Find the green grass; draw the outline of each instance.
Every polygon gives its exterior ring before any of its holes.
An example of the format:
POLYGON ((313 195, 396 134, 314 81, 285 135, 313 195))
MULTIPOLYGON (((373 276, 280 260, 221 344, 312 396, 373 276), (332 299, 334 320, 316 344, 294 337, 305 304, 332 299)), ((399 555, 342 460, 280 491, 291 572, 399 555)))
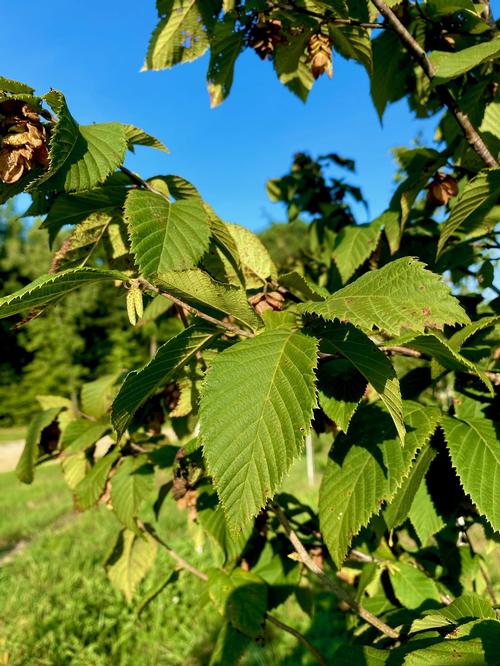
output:
POLYGON ((15 426, 11 427, 5 428, 0 428, 0 444, 8 443, 14 441, 24 440, 26 433, 26 428, 21 426, 15 426))
MULTIPOLYGON (((30 486, 20 485, 13 473, 0 474, 0 556, 7 554, 17 541, 25 541, 20 552, 11 551, 11 558, 0 567, 0 664, 11 666, 201 666, 208 664, 221 619, 206 598, 203 583, 184 571, 176 583, 167 587, 138 618, 136 609, 141 597, 154 587, 172 568, 172 562, 164 551, 159 552, 157 564, 142 585, 135 601, 130 607, 107 579, 102 563, 120 526, 112 511, 104 507, 82 514, 73 512, 71 497, 56 464, 37 470, 35 482, 30 486)), ((295 605, 287 604, 273 611, 276 616, 305 633, 328 656, 333 654, 344 626, 342 616, 332 610, 332 598, 320 597, 313 622, 295 605)), ((166 499, 159 527, 160 534, 189 561, 203 569, 216 563, 216 556, 205 543, 203 548, 193 549, 191 538, 186 538, 186 528, 190 531, 195 543, 202 544, 196 525, 186 526, 186 514, 178 510, 172 500, 166 499)), ((246 666, 303 666, 315 663, 293 637, 270 628, 263 648, 252 645, 245 661, 246 666)), ((304 485, 305 467, 301 461, 292 472, 292 480, 304 485)), ((305 492, 312 500, 316 495, 315 489, 306 487, 305 492)))

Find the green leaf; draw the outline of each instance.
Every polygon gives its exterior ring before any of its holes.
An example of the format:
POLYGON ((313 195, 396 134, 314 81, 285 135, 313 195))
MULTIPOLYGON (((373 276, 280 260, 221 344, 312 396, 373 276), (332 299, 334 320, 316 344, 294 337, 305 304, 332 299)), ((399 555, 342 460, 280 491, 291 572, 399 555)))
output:
POLYGON ((43 184, 45 189, 53 190, 76 191, 87 190, 102 182, 123 162, 126 148, 125 128, 119 123, 103 123, 80 126, 70 114, 63 95, 56 91, 52 91, 44 97, 59 116, 51 135, 49 155, 50 166, 48 171, 31 183, 26 190, 33 191, 43 184))
POLYGON ((229 623, 225 623, 220 630, 216 642, 215 647, 211 655, 209 666, 235 666, 240 663, 240 660, 251 641, 246 635, 236 629, 229 623))
POLYGON ((133 531, 137 529, 135 519, 139 508, 142 502, 153 488, 153 475, 154 469, 150 464, 145 464, 142 458, 136 458, 128 457, 123 460, 111 482, 111 498, 113 509, 120 521, 128 528, 133 531))
POLYGON ((340 231, 335 240, 335 245, 332 252, 333 258, 344 284, 348 281, 359 267, 369 258, 376 248, 381 234, 382 220, 379 218, 369 225, 353 225, 345 227, 340 231))
POLYGON ((79 484, 85 477, 89 468, 89 463, 84 450, 69 456, 64 456, 61 463, 62 470, 66 483, 73 492, 79 484))
POLYGON ((484 216, 485 212, 496 203, 500 186, 500 169, 483 170, 475 177, 468 182, 455 204, 448 219, 442 224, 438 246, 437 257, 441 255, 445 246, 449 240, 463 225, 470 224, 475 220, 484 216))
POLYGON ((232 530, 238 530, 245 526, 275 492, 293 462, 301 452, 305 434, 309 428, 315 397, 313 370, 316 364, 316 345, 314 340, 296 332, 276 329, 238 343, 218 355, 207 372, 200 402, 200 423, 206 461, 232 530))
POLYGON ((114 396, 117 391, 116 383, 119 377, 119 374, 109 374, 102 376, 91 382, 87 382, 82 388, 81 394, 82 412, 88 416, 98 419, 104 416, 110 409, 114 396))
POLYGON ((236 16, 225 16, 223 21, 216 23, 211 40, 210 49, 210 61, 207 74, 207 80, 212 109, 216 107, 228 96, 232 86, 235 63, 244 46, 244 32, 235 28, 236 16))
POLYGON ((448 606, 432 612, 432 614, 438 614, 454 623, 467 620, 471 620, 476 618, 487 619, 497 619, 495 611, 489 601, 477 594, 469 593, 459 596, 452 602, 448 606))
POLYGON ((197 352, 212 340, 215 334, 213 330, 199 329, 192 326, 169 340, 160 347, 152 360, 140 370, 130 372, 126 377, 112 405, 112 421, 119 437, 123 435, 138 408, 160 387, 165 384, 179 372, 197 352))
POLYGON ((119 186, 104 186, 91 189, 85 192, 58 195, 41 226, 49 230, 50 243, 52 243, 60 229, 65 225, 77 225, 97 213, 104 214, 111 216, 122 209, 125 200, 126 188, 119 186))
POLYGON ((317 301, 322 301, 330 294, 327 290, 317 285, 306 277, 295 271, 290 272, 279 276, 279 284, 287 288, 290 292, 304 300, 317 301))
POLYGON ((440 594, 435 582, 414 566, 404 562, 398 562, 389 569, 389 576, 395 595, 400 603, 407 608, 416 609, 429 600, 441 601, 440 594))
POLYGON ((424 268, 424 264, 411 257, 404 257, 363 275, 352 283, 336 292, 320 303, 298 305, 300 312, 317 314, 325 319, 347 321, 366 331, 372 331, 375 327, 390 334, 397 335, 403 327, 422 333, 426 327, 442 329, 445 324, 469 323, 469 319, 465 312, 438 275, 432 273, 424 268))
POLYGON ((103 493, 109 473, 114 464, 120 455, 119 451, 115 449, 98 460, 90 470, 82 481, 78 485, 75 490, 76 503, 79 509, 86 510, 95 505, 103 493))
POLYGON ((465 326, 454 334, 448 341, 451 347, 456 350, 460 350, 468 339, 476 333, 487 328, 496 326, 500 324, 500 315, 487 316, 480 319, 465 326))
POLYGON ((409 518, 413 526, 422 546, 426 545, 430 537, 440 531, 445 525, 443 519, 438 515, 427 489, 425 482, 422 482, 415 495, 409 514, 409 518))
POLYGON ((67 425, 62 434, 61 439, 61 447, 64 451, 65 456, 84 450, 95 444, 105 433, 109 428, 108 424, 98 423, 81 418, 72 421, 67 425))
POLYGON ((331 361, 321 362, 317 370, 318 384, 318 397, 320 405, 327 417, 333 421, 340 430, 347 432, 349 424, 366 390, 367 382, 363 376, 356 370, 350 362, 344 359, 336 359, 331 361))
POLYGON ((307 46, 311 31, 306 29, 304 33, 287 41, 287 43, 278 45, 275 51, 273 62, 279 80, 304 102, 306 101, 314 82, 307 54, 307 46))
POLYGON ((245 279, 246 288, 249 289, 261 287, 265 283, 268 278, 277 279, 277 269, 262 241, 253 233, 249 230, 239 225, 235 224, 225 223, 233 239, 242 268, 245 279))
POLYGON ((471 361, 463 356, 451 346, 449 342, 443 335, 437 332, 413 337, 403 337, 393 344, 402 344, 422 353, 431 356, 433 363, 433 376, 441 373, 443 367, 453 370, 459 370, 471 372, 477 375, 485 385, 492 395, 494 391, 491 381, 486 374, 482 371, 471 361), (434 363, 440 364, 434 367, 434 363))
POLYGON ((214 3, 210 1, 203 4, 197 0, 168 0, 157 6, 161 15, 165 15, 154 30, 149 43, 145 63, 142 70, 159 70, 171 67, 182 62, 191 62, 204 54, 209 47, 209 39, 206 28, 207 16, 214 3))
POLYGON ((154 137, 143 130, 132 125, 126 124, 123 126, 128 149, 132 151, 134 150, 134 146, 138 145, 155 148, 169 154, 169 151, 164 144, 154 137))
POLYGON ((405 438, 405 429, 403 421, 403 410, 399 382, 392 364, 387 358, 367 336, 353 326, 342 324, 335 324, 328 327, 322 335, 320 350, 325 353, 339 353, 350 361, 354 366, 367 380, 378 394, 389 412, 403 443, 405 438))
POLYGON ((347 59, 353 59, 363 65, 370 76, 372 73, 372 43, 370 37, 369 31, 365 28, 358 26, 347 26, 337 27, 332 24, 329 28, 334 48, 340 55, 347 59))
POLYGON ((195 199, 186 199, 171 203, 162 196, 147 191, 133 190, 128 193, 124 211, 126 221, 130 230, 131 248, 142 274, 150 276, 170 270, 180 270, 194 267, 208 248, 210 233, 207 215, 201 203, 195 199))
MULTIPOLYGON (((261 288, 265 285, 268 278, 277 279, 277 269, 262 241, 253 232, 238 225, 218 221, 229 237, 231 244, 225 241, 225 247, 221 248, 219 239, 217 239, 216 246, 220 251, 215 248, 203 258, 203 264, 207 271, 220 281, 238 286, 242 284, 248 289, 261 288), (229 247, 234 254, 228 255, 229 247)), ((217 232, 220 236, 220 227, 217 227, 217 232)))
POLYGON ((219 502, 215 489, 211 486, 203 486, 199 491, 199 496, 197 500, 197 520, 204 530, 215 540, 222 550, 227 560, 235 560, 241 553, 252 532, 252 528, 250 525, 247 529, 235 534, 229 530, 223 510, 222 506, 219 502))
POLYGON ((42 431, 53 422, 61 410, 59 406, 38 413, 34 416, 29 425, 27 432, 25 446, 16 467, 16 476, 22 483, 31 484, 34 478, 34 470, 38 455, 38 445, 42 431))
POLYGON ((430 54, 430 60, 436 71, 433 80, 433 85, 439 85, 444 83, 463 74, 484 62, 494 59, 500 54, 500 37, 496 36, 490 41, 483 42, 474 46, 466 48, 454 53, 435 51, 430 54))
POLYGON ((372 41, 373 65, 373 73, 371 77, 371 96, 381 121, 386 107, 389 102, 394 102, 402 98, 407 93, 407 82, 408 72, 411 66, 409 56, 401 44, 399 37, 393 31, 385 30, 372 41))
POLYGON ((454 666, 494 666, 500 663, 498 660, 492 661, 488 659, 483 643, 482 638, 475 638, 466 641, 454 640, 449 640, 409 653, 405 658, 404 662, 405 666, 442 666, 450 664, 454 666))
POLYGON ((446 417, 442 424, 453 464, 459 476, 465 492, 469 495, 480 513, 485 516, 495 530, 500 532, 500 502, 498 502, 497 479, 500 472, 500 442, 495 423, 486 419, 476 419, 460 420, 456 418, 446 417))
POLYGON ((362 405, 355 414, 346 435, 340 434, 336 437, 331 450, 320 490, 319 509, 321 530, 333 560, 340 567, 348 551, 352 539, 380 508, 382 501, 390 501, 408 474, 416 453, 427 441, 435 429, 438 410, 427 409, 417 403, 404 402, 407 433, 404 448, 400 443, 392 420, 386 412, 374 405, 362 405))
POLYGON ((160 288, 190 305, 209 315, 219 318, 226 316, 232 316, 239 325, 245 326, 254 331, 262 326, 262 322, 248 303, 245 292, 241 289, 228 285, 222 284, 214 280, 207 274, 199 269, 182 271, 172 271, 161 273, 155 281, 160 288))
POLYGON ((0 75, 0 91, 15 94, 24 94, 31 95, 34 93, 34 89, 28 85, 17 81, 8 79, 0 75))
POLYGON ((157 544, 149 534, 139 536, 129 530, 122 530, 119 535, 113 551, 105 564, 108 576, 115 587, 123 593, 127 601, 131 602, 139 584, 154 565, 157 551, 157 544))
MULTIPOLYGON (((388 529, 391 530, 401 525, 407 518, 416 494, 429 468, 430 464, 436 455, 436 451, 429 445, 425 445, 418 454, 408 476, 403 482, 400 488, 385 509, 383 513, 383 518, 388 529)), ((438 408, 427 407, 427 411, 430 415, 434 410, 434 418, 436 424, 440 418, 440 413, 438 408)))
POLYGON ((54 274, 42 275, 31 283, 10 295, 0 298, 0 319, 48 304, 69 292, 74 290, 84 285, 103 280, 125 280, 126 276, 116 271, 86 268, 71 269, 54 274))
POLYGON ((249 637, 254 639, 262 635, 265 615, 267 608, 267 588, 265 582, 258 576, 251 572, 240 569, 235 569, 229 574, 220 570, 210 570, 209 575, 209 596, 217 610, 237 629, 249 637))
POLYGON ((236 244, 234 236, 230 232, 228 224, 223 222, 214 212, 211 208, 208 208, 209 221, 213 240, 215 244, 222 253, 234 270, 234 272, 238 279, 238 284, 244 283, 244 278, 242 274, 241 260, 240 260, 238 248, 236 244))

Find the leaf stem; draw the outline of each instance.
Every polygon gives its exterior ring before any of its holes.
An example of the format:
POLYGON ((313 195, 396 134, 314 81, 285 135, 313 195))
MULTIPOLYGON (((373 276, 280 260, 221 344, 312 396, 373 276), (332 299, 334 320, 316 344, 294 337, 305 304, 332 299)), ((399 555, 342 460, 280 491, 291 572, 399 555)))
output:
POLYGON ((203 572, 199 570, 188 562, 166 543, 156 532, 152 526, 139 520, 137 522, 138 526, 141 531, 149 534, 170 556, 170 557, 176 561, 179 568, 184 569, 188 571, 199 579, 207 583, 209 577, 203 572))
POLYGON ((122 164, 119 168, 122 172, 130 178, 134 183, 140 187, 142 187, 150 192, 160 196, 170 203, 170 199, 167 195, 153 187, 145 180, 137 174, 133 172, 124 166, 122 164))
MULTIPOLYGON (((494 168, 500 166, 493 156, 466 114, 460 107, 448 88, 443 85, 437 85, 436 91, 442 102, 448 109, 460 127, 465 138, 471 147, 479 156, 488 167, 494 168)), ((370 0, 387 21, 388 25, 392 27, 413 58, 419 63, 427 77, 432 81, 436 75, 436 70, 426 53, 392 10, 383 0, 370 0)))
POLYGON ((399 632, 389 626, 369 611, 364 608, 356 601, 343 589, 341 585, 327 575, 323 570, 311 557, 290 524, 285 514, 281 508, 277 503, 273 503, 277 516, 298 556, 299 560, 313 573, 341 600, 347 604, 352 610, 368 623, 390 638, 399 639, 399 632))
POLYGON ((188 304, 169 293, 161 290, 156 287, 143 278, 139 278, 138 282, 144 288, 150 290, 159 295, 170 300, 177 306, 183 308, 192 314, 217 326, 244 337, 254 337, 254 334, 248 331, 242 329, 228 322, 225 322, 209 315, 188 304))
POLYGON ((286 624, 269 614, 267 614, 266 619, 277 627, 293 636, 312 654, 319 664, 323 666, 327 666, 327 661, 315 647, 309 642, 307 638, 295 629, 286 624))

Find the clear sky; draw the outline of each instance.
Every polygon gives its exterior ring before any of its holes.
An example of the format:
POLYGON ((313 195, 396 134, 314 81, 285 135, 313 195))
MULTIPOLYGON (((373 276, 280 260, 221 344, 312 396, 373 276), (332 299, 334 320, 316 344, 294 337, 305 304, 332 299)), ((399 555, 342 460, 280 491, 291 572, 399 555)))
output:
POLYGON ((65 0, 53 0, 50 4, 26 0, 22 4, 2 2, 2 38, 0 42, 1 75, 31 84, 40 94, 52 86, 65 92, 72 114, 82 123, 116 120, 135 124, 158 137, 169 147, 171 154, 167 156, 157 151, 142 149, 126 163, 144 176, 172 173, 186 177, 198 187, 204 197, 224 219, 242 224, 254 230, 262 229, 271 219, 283 219, 283 210, 268 201, 264 185, 268 178, 282 175, 288 170, 293 152, 308 151, 315 155, 332 151, 356 160, 357 172, 354 182, 362 187, 370 206, 369 218, 360 208, 360 222, 372 218, 384 210, 393 188, 394 161, 390 153, 391 146, 410 145, 417 132, 422 131, 427 138, 432 136, 435 121, 414 121, 404 102, 388 107, 382 128, 369 98, 368 78, 362 66, 335 56, 333 80, 321 77, 305 105, 279 83, 269 62, 262 63, 253 52, 246 53, 237 63, 233 90, 228 100, 215 110, 210 109, 205 83, 207 57, 163 72, 140 72, 148 40, 156 21, 154 0, 91 0, 69 3, 65 0))

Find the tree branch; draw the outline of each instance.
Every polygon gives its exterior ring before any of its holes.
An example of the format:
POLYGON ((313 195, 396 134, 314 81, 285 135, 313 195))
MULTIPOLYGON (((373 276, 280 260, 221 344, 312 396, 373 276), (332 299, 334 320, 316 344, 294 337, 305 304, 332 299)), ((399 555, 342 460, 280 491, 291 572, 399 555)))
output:
POLYGON ((422 353, 418 351, 402 346, 399 346, 381 346, 379 349, 385 353, 392 354, 396 354, 409 357, 420 358, 422 357, 422 353))
POLYGON ((156 287, 143 278, 139 278, 138 282, 142 287, 170 300, 177 306, 183 308, 192 314, 217 326, 244 337, 254 337, 254 334, 248 331, 242 329, 228 322, 225 322, 209 315, 186 303, 169 293, 161 290, 156 287))
MULTIPOLYGON (((470 121, 466 113, 460 109, 455 99, 447 87, 443 85, 436 86, 436 91, 442 102, 453 116, 460 127, 468 143, 488 167, 499 167, 498 163, 491 153, 481 137, 470 121)), ((396 33, 411 55, 420 65, 431 82, 435 78, 436 72, 426 53, 387 4, 382 0, 372 0, 373 3, 396 33)))
MULTIPOLYGON (((138 519, 137 524, 141 531, 150 535, 165 551, 177 564, 178 568, 188 571, 193 575, 204 582, 208 582, 208 576, 187 561, 173 549, 159 536, 151 525, 142 522, 138 519)), ((267 614, 266 619, 280 629, 292 635, 303 644, 305 648, 309 651, 322 666, 326 666, 326 661, 316 648, 298 631, 271 615, 267 614)))
POLYGON ((277 516, 285 531, 300 560, 308 570, 315 574, 323 583, 327 587, 332 591, 334 595, 344 602, 356 613, 368 623, 390 638, 399 639, 399 632, 389 626, 377 617, 363 607, 356 601, 343 589, 341 585, 327 575, 319 565, 314 562, 290 524, 280 505, 273 503, 277 516))
POLYGON ((306 637, 296 630, 288 625, 282 622, 273 616, 267 613, 266 619, 277 627, 290 634, 300 641, 304 646, 314 657, 322 666, 327 666, 327 663, 325 659, 314 646, 310 643, 306 637))

